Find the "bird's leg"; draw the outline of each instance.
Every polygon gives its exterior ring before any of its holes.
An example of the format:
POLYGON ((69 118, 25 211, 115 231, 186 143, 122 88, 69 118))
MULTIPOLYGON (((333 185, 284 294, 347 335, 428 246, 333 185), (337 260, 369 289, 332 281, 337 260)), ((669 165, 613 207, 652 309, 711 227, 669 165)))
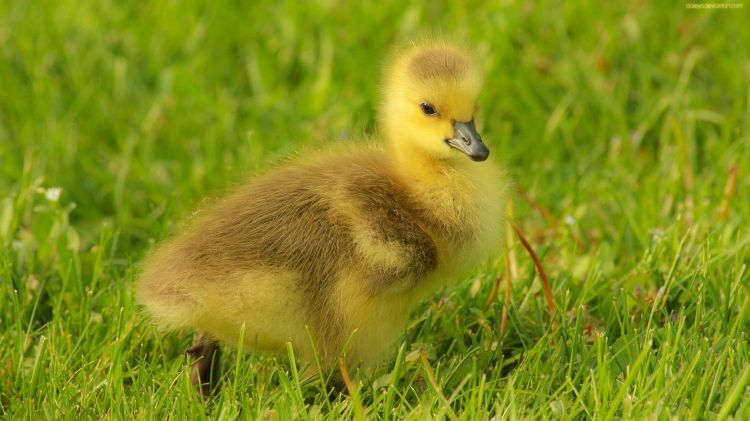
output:
POLYGON ((186 350, 187 354, 194 358, 191 375, 191 384, 197 387, 199 392, 203 396, 209 396, 213 392, 220 375, 220 368, 219 364, 220 352, 217 342, 204 333, 198 333, 192 346, 186 350))

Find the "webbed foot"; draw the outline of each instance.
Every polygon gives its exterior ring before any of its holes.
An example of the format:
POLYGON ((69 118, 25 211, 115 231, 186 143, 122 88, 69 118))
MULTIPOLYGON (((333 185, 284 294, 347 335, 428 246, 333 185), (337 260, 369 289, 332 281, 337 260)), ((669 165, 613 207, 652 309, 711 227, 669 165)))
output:
POLYGON ((199 393, 203 396, 209 396, 218 390, 217 385, 220 375, 220 366, 219 362, 220 354, 220 350, 217 342, 204 333, 198 333, 192 346, 186 350, 186 353, 196 360, 192 363, 191 384, 197 388, 199 393))

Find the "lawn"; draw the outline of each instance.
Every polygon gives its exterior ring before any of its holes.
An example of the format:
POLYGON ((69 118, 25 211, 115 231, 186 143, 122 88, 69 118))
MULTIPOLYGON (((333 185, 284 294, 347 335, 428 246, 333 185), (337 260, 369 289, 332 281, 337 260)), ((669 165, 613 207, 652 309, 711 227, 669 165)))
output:
POLYGON ((13 419, 253 419, 424 418, 699 419, 750 418, 750 43, 750 2, 734 0, 739 9, 692 9, 683 2, 458 2, 309 2, 12 0, 0 2, 0 414, 13 419), (516 182, 514 219, 535 247, 550 278, 558 311, 551 321, 533 263, 516 239, 498 247, 497 261, 419 306, 389 362, 371 376, 356 376, 354 393, 327 397, 321 380, 299 378, 305 363, 287 355, 272 357, 227 351, 222 362, 225 374, 220 394, 205 402, 191 390, 185 349, 192 340, 190 332, 161 333, 143 315, 132 294, 141 259, 157 242, 177 231, 205 197, 216 197, 269 165, 304 150, 375 135, 380 65, 393 45, 427 32, 447 33, 476 47, 486 71, 479 126, 488 145, 516 182), (512 280, 506 332, 500 330, 505 288, 486 306, 497 276, 510 272, 512 280))

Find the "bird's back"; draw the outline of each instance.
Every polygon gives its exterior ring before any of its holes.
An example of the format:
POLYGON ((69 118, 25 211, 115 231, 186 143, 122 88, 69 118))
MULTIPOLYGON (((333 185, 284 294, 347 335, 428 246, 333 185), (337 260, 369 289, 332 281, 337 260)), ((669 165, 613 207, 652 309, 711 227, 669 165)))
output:
POLYGON ((288 293, 298 295, 305 308, 301 309, 311 319, 324 320, 330 330, 338 330, 335 303, 331 302, 343 273, 358 273, 359 288, 369 294, 377 294, 393 283, 405 279, 416 280, 435 267, 437 256, 434 243, 420 226, 422 212, 394 173, 384 152, 376 149, 359 149, 337 154, 329 154, 290 163, 255 179, 209 209, 200 211, 188 230, 158 249, 146 263, 139 290, 141 299, 164 324, 175 327, 190 326, 192 313, 185 308, 205 308, 205 291, 232 291, 232 280, 245 279, 237 274, 280 271, 293 274, 295 290, 288 293), (148 305, 163 299, 174 305, 166 312, 164 304, 148 305), (217 284, 225 285, 220 288, 212 288, 217 284))

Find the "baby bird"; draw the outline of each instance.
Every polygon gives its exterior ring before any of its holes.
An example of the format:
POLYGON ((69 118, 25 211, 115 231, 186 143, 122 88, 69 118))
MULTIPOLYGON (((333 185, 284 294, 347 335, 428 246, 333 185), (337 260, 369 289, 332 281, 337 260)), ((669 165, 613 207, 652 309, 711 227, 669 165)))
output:
POLYGON ((296 355, 312 363, 317 358, 325 370, 334 368, 342 355, 347 364, 373 366, 388 356, 416 304, 495 255, 502 237, 502 218, 508 184, 502 172, 488 160, 489 150, 475 129, 474 118, 482 83, 479 70, 470 53, 448 43, 431 41, 403 48, 386 67, 380 115, 382 146, 350 146, 302 157, 256 178, 230 196, 198 214, 188 229, 160 246, 146 259, 137 288, 138 298, 150 315, 162 326, 171 329, 189 328, 199 332, 195 345, 187 351, 202 358, 194 364, 192 380, 205 393, 210 392, 209 378, 215 378, 217 340, 240 345, 247 350, 280 353, 291 343, 296 355))

